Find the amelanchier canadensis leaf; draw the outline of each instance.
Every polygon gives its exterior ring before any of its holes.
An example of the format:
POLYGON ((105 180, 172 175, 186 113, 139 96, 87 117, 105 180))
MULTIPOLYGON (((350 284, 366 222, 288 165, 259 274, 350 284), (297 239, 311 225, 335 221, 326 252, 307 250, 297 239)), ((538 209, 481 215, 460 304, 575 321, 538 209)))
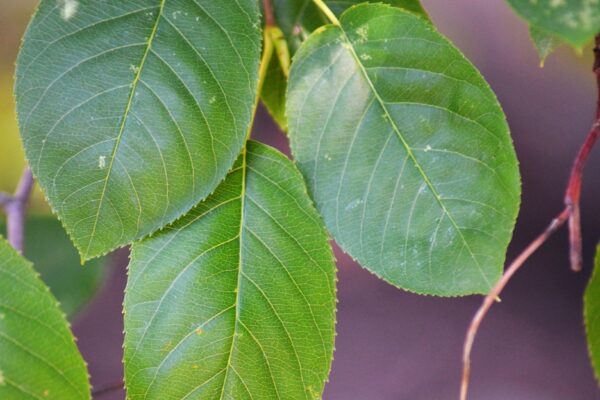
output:
POLYGON ((64 316, 55 299, 28 262, 17 253, 7 242, 0 238, 0 398, 8 400, 33 399, 66 400, 86 400, 91 398, 86 366, 76 347, 75 342, 64 316))
POLYGON ((430 23, 411 13, 385 5, 365 4, 351 8, 341 16, 340 25, 329 25, 312 34, 296 55, 291 69, 287 104, 292 151, 327 227, 342 248, 369 270, 396 286, 419 293, 449 296, 488 292, 501 274, 507 245, 511 237, 520 201, 520 183, 518 165, 505 117, 494 94, 479 73, 450 42, 434 30, 430 23))
POLYGON ((129 399, 320 399, 330 367, 334 340, 335 306, 335 265, 324 227, 307 194, 301 175, 285 156, 273 149, 250 141, 226 179, 209 198, 172 226, 133 246, 125 304, 125 374, 129 399))
POLYGON ((19 122, 26 154, 33 172, 83 258, 89 259, 149 234, 184 214, 214 190, 230 169, 243 146, 252 115, 256 96, 261 42, 259 11, 255 0, 218 1, 210 0, 42 0, 25 36, 17 66, 16 96, 19 122))

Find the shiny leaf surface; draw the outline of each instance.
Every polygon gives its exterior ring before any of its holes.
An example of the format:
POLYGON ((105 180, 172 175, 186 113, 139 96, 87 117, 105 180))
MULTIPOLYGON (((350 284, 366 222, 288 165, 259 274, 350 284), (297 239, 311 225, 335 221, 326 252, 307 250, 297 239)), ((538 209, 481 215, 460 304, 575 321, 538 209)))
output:
POLYGON ((84 259, 91 258, 145 236, 181 216, 215 189, 230 168, 241 150, 250 121, 256 94, 261 35, 258 8, 254 0, 219 2, 211 0, 103 0, 99 1, 43 0, 26 33, 17 68, 16 99, 22 138, 29 162, 53 208, 59 216, 84 259))

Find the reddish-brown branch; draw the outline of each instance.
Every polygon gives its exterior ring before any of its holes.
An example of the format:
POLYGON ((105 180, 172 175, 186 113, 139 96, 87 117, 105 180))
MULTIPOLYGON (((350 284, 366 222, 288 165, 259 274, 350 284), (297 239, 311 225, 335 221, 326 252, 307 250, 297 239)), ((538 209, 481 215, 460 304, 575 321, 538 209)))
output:
POLYGON ((22 253, 24 248, 25 221, 26 211, 30 195, 32 191, 34 181, 30 170, 27 168, 23 174, 14 195, 10 196, 5 194, 0 194, 0 204, 4 209, 7 219, 7 238, 9 242, 18 252, 22 253))
MULTIPOLYGON (((600 116, 593 126, 579 152, 573 164, 569 182, 565 196, 565 205, 570 209, 569 224, 570 250, 570 255, 571 267, 573 271, 580 271, 582 266, 582 241, 580 217, 580 199, 583 173, 584 167, 591 151, 600 136, 600 116)), ((597 79, 600 83, 600 72, 597 79)), ((600 94, 599 97, 599 105, 600 108, 600 94)))
POLYGON ((463 353, 463 372, 461 390, 461 400, 466 400, 470 375, 470 356, 474 340, 483 319, 506 285, 512 277, 535 251, 555 232, 568 220, 570 213, 566 207, 537 238, 513 261, 504 274, 501 279, 493 288, 485 298, 481 306, 473 318, 466 335, 463 353))
POLYGON ((263 5, 265 21, 265 25, 268 27, 269 26, 275 26, 276 24, 271 0, 263 0, 263 5))
POLYGON ((473 318, 466 334, 463 351, 463 371, 460 396, 461 400, 467 399, 471 367, 471 353, 475 337, 484 318, 506 285, 514 275, 540 246, 562 226, 568 221, 569 231, 570 253, 571 268, 575 271, 580 271, 582 264, 582 245, 580 215, 580 199, 583 171, 587 160, 592 149, 600 136, 600 35, 596 35, 596 40, 594 66, 593 70, 596 76, 597 88, 597 101, 596 120, 581 147, 573 164, 565 195, 565 208, 550 224, 509 266, 500 280, 484 299, 482 304, 473 318))

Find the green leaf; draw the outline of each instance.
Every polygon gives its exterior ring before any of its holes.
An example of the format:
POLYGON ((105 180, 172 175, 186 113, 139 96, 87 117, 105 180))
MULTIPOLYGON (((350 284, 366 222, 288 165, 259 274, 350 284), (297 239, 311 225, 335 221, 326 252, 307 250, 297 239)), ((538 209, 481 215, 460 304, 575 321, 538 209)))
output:
POLYGON ((592 39, 596 34, 600 33, 600 3, 596 0, 507 0, 516 12, 532 25, 536 26, 550 34, 558 37, 576 47, 580 48, 592 39))
MULTIPOLYGON (((49 216, 32 216, 27 219, 26 230, 25 257, 32 262, 46 284, 59 302, 63 311, 71 318, 87 304, 96 293, 104 279, 108 262, 106 258, 93 260, 82 266, 76 250, 71 243, 59 221, 49 216)), ((0 232, 5 232, 5 225, 2 221, 0 225, 0 232)))
POLYGON ((584 317, 586 329, 589 354, 594 371, 597 380, 600 381, 600 245, 598 245, 596 252, 595 264, 594 271, 589 281, 584 297, 584 317))
POLYGON ((255 142, 249 142, 248 147, 217 191, 173 226, 133 246, 125 302, 125 371, 129 399, 193 398, 198 399, 319 399, 330 368, 334 338, 335 300, 335 266, 331 249, 321 222, 308 197, 300 174, 289 160, 273 149, 255 142))
POLYGON ((266 78, 262 89, 261 98, 268 111, 271 116, 283 131, 287 131, 287 120, 285 106, 286 101, 287 79, 283 71, 277 56, 274 54, 269 63, 269 65, 266 78))
POLYGON ((77 349, 72 335, 55 299, 34 271, 31 265, 14 251, 4 240, 0 240, 0 398, 8 400, 27 399, 70 400, 90 399, 90 389, 85 364, 77 349))
POLYGON ((285 114, 285 99, 287 88, 287 81, 291 60, 288 44, 282 31, 276 26, 265 27, 265 34, 273 45, 273 53, 269 62, 267 73, 261 92, 261 98, 268 111, 282 131, 287 131, 287 117, 285 114))
POLYGON ((535 25, 530 25, 530 36, 535 48, 538 53, 540 60, 540 67, 543 67, 545 62, 546 58, 558 48, 563 42, 556 37, 547 33, 535 25))
MULTIPOLYGON (((288 46, 293 55, 308 35, 316 29, 328 23, 327 19, 314 4, 312 0, 274 0, 274 6, 276 21, 288 42, 288 46)), ((287 87, 287 78, 279 65, 272 61, 265 81, 261 97, 270 114, 283 131, 287 131, 287 121, 285 108, 287 87)), ((428 17, 419 0, 376 0, 371 2, 381 2, 413 12, 428 20, 428 17)), ((365 2, 365 0, 329 0, 325 2, 337 15, 341 15, 345 10, 355 5, 365 2)))
POLYGON ((367 4, 348 9, 341 17, 341 26, 330 25, 312 35, 297 54, 292 65, 288 95, 288 111, 292 151, 327 227, 342 248, 369 270, 396 286, 420 293, 452 296, 487 292, 501 274, 507 245, 511 237, 520 200, 520 182, 517 162, 505 117, 494 94, 479 73, 452 44, 433 29, 425 20, 393 7, 367 4))
POLYGON ((145 236, 181 216, 215 189, 231 167, 243 146, 255 103, 261 40, 258 8, 255 0, 241 0, 228 2, 169 0, 103 1, 43 0, 26 33, 17 68, 16 99, 21 132, 28 160, 46 195, 84 259, 89 259, 145 236))

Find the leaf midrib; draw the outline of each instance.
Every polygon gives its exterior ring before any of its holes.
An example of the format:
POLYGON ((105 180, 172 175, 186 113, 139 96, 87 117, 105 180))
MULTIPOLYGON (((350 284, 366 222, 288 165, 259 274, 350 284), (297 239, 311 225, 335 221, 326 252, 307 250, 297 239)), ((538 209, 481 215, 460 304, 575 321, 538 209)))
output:
POLYGON ((454 218, 442 201, 440 195, 419 162, 416 158, 410 146, 402 134, 399 128, 396 124, 389 111, 384 100, 380 96, 354 48, 353 44, 341 23, 340 25, 335 26, 342 32, 343 40, 348 44, 347 48, 354 59, 377 101, 383 109, 386 118, 389 122, 392 128, 398 137, 410 158, 429 189, 432 193, 441 209, 447 216, 453 226, 478 269, 486 284, 491 288, 492 284, 484 273, 480 264, 454 218))
POLYGON ((236 285, 235 301, 233 307, 235 307, 234 326, 232 339, 227 362, 225 369, 225 375, 223 382, 219 399, 223 400, 225 392, 229 370, 233 368, 232 363, 233 351, 235 347, 236 340, 238 329, 238 324, 240 322, 240 309, 239 304, 241 281, 243 272, 242 267, 243 263, 242 258, 243 253, 242 240, 243 228, 244 224, 245 208, 246 177, 247 171, 247 143, 242 150, 242 162, 241 169, 242 171, 240 197, 240 223, 238 235, 239 244, 238 261, 238 271, 236 285))
POLYGON ((137 89, 145 63, 151 50, 152 44, 157 32, 160 21, 163 13, 166 0, 160 0, 157 16, 148 39, 147 44, 134 78, 118 133, 112 152, 103 187, 101 193, 92 229, 86 250, 83 256, 84 260, 88 258, 90 248, 94 240, 95 234, 103 203, 106 193, 109 181, 118 149, 124 133, 125 128, 131 108, 137 89))

